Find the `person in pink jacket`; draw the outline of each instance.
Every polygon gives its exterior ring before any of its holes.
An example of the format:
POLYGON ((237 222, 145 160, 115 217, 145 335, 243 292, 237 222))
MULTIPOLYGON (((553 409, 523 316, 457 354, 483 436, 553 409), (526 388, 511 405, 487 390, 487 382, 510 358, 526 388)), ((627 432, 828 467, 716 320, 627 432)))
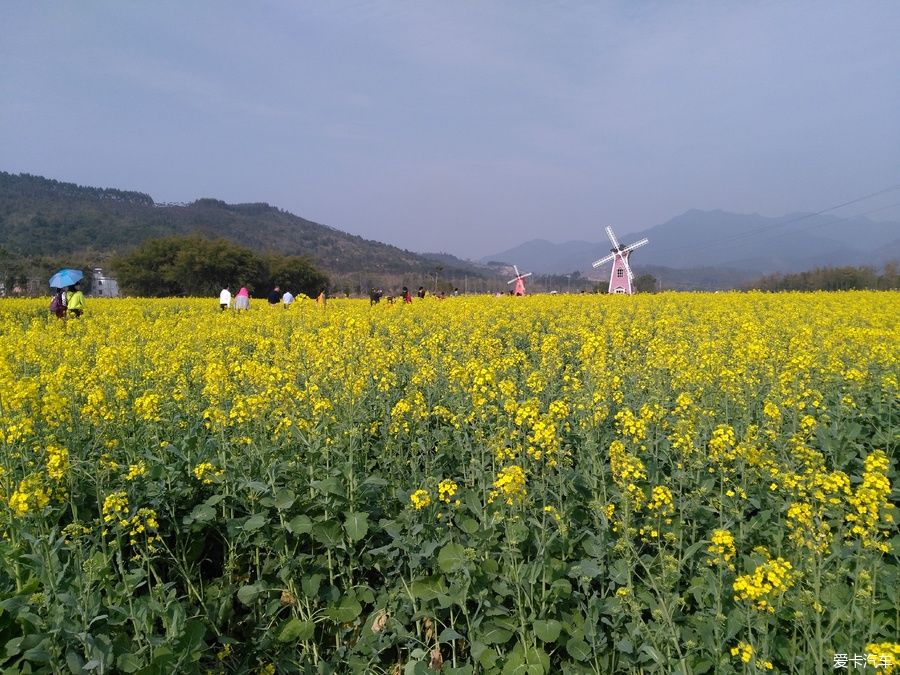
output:
POLYGON ((234 310, 244 310, 249 309, 249 299, 250 301, 249 293, 246 287, 242 287, 239 291, 234 300, 234 310))

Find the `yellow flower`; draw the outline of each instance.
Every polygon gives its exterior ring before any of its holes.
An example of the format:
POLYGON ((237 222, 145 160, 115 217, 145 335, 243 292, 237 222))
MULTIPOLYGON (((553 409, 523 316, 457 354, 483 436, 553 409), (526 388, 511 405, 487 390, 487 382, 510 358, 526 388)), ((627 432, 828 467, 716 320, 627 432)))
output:
POLYGON ((753 656, 754 651, 752 645, 744 641, 740 641, 735 647, 732 647, 730 651, 732 656, 737 657, 744 663, 749 663, 753 656))
POLYGON ((500 470, 493 484, 493 490, 489 493, 488 502, 490 503, 499 496, 502 497, 506 504, 511 505, 522 502, 527 494, 526 487, 526 475, 524 469, 517 465, 510 465, 500 470))
POLYGON ((734 599, 738 601, 747 600, 757 609, 774 613, 773 600, 779 597, 792 586, 794 579, 793 567, 789 562, 779 557, 758 565, 751 573, 737 577, 733 583, 734 599))
POLYGON ((892 642, 883 642, 879 643, 870 643, 866 645, 867 659, 867 665, 879 670, 875 671, 889 675, 896 670, 900 670, 900 643, 892 642))
POLYGON ((35 512, 43 510, 50 502, 52 491, 42 484, 41 475, 31 475, 21 480, 7 501, 13 514, 18 517, 24 516, 33 511, 35 512))
POLYGON ((221 477, 224 474, 224 470, 218 468, 214 465, 208 462, 204 462, 195 466, 192 472, 195 478, 206 485, 212 484, 214 479, 221 477))
POLYGON ((655 486, 652 491, 650 500, 647 507, 650 511, 656 511, 662 516, 671 516, 674 512, 673 500, 671 490, 665 486, 655 486))
POLYGON ((733 535, 727 530, 715 529, 710 538, 710 545, 706 548, 710 556, 708 563, 711 565, 723 565, 730 570, 734 570, 735 545, 733 535))
POLYGON ((410 495, 410 500, 416 510, 420 510, 429 506, 432 502, 431 497, 428 491, 423 489, 418 489, 410 495))
POLYGON ((438 496, 440 501, 449 504, 458 490, 458 485, 453 480, 445 479, 440 482, 438 486, 438 496))
POLYGON ((129 504, 127 494, 123 491, 117 491, 107 496, 104 500, 102 511, 102 515, 104 523, 111 523, 115 521, 122 521, 127 514, 129 504))
POLYGON ((129 465, 129 469, 125 477, 125 480, 130 481, 136 478, 144 476, 147 472, 147 468, 145 462, 142 460, 136 464, 129 465))
POLYGON ((53 444, 48 444, 46 449, 47 457, 47 473, 50 478, 56 481, 61 481, 65 476, 69 470, 69 454, 66 448, 53 444))
POLYGON ((861 483, 847 500, 849 508, 846 520, 850 525, 850 536, 855 536, 859 538, 864 548, 873 549, 886 553, 890 552, 890 545, 886 540, 894 519, 890 511, 894 506, 889 502, 892 487, 887 477, 888 459, 882 450, 875 450, 867 456, 864 462, 864 471, 861 483))

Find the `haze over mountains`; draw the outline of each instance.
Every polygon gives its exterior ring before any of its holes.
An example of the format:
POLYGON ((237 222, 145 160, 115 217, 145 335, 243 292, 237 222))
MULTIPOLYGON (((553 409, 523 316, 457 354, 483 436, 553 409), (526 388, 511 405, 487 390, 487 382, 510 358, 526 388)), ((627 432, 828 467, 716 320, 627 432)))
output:
POLYGON ((269 251, 287 255, 305 255, 332 277, 356 273, 428 275, 439 265, 445 274, 483 275, 487 270, 475 264, 444 254, 420 254, 344 232, 303 218, 265 203, 229 204, 221 200, 204 198, 185 204, 159 204, 146 193, 84 186, 25 174, 0 172, 0 254, 17 257, 76 255, 94 265, 104 264, 112 253, 125 251, 149 238, 177 235, 198 234, 212 238, 224 238, 262 252, 269 251))
MULTIPOLYGON (((539 275, 567 275, 575 271, 599 281, 606 277, 609 267, 593 270, 590 263, 608 254, 611 245, 606 241, 553 243, 539 238, 473 262, 446 254, 416 253, 336 230, 263 203, 230 204, 214 199, 199 199, 184 205, 158 204, 146 193, 80 186, 30 175, 0 172, 0 262, 42 258, 44 266, 67 256, 88 266, 103 265, 113 253, 124 251, 150 237, 191 234, 225 238, 256 250, 306 256, 334 279, 352 279, 361 288, 388 275, 393 281, 435 278, 449 279, 482 278, 481 289, 502 288, 509 264, 539 275)), ((792 214, 778 218, 713 211, 692 210, 655 227, 619 237, 626 244, 646 236, 651 243, 636 252, 631 262, 636 274, 651 273, 667 288, 735 288, 771 273, 802 271, 822 266, 877 265, 900 259, 900 222, 873 221, 863 216, 844 218, 827 215, 792 214)), ((557 288, 560 282, 547 279, 545 288, 557 288)))
MULTIPOLYGON (((790 214, 779 218, 714 211, 691 210, 664 223, 642 231, 620 236, 623 245, 647 237, 651 242, 633 253, 632 265, 636 273, 661 268, 676 270, 695 270, 699 268, 713 268, 730 271, 741 278, 755 278, 765 274, 802 271, 817 267, 851 265, 879 265, 900 258, 900 222, 873 221, 863 216, 844 218, 826 215, 790 214)), ((591 268, 592 262, 605 256, 611 249, 608 241, 573 241, 558 243, 537 239, 482 258, 481 262, 497 261, 509 263, 539 274, 566 274, 574 271, 598 273, 591 268)))

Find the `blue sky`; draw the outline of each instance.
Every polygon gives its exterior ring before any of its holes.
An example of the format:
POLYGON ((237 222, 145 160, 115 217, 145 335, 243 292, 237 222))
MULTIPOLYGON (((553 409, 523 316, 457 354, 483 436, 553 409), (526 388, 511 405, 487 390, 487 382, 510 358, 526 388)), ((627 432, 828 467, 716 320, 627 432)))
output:
MULTIPOLYGON (((187 201, 204 195, 231 201, 264 201, 337 228, 417 250, 446 251, 473 258, 499 251, 532 238, 602 240, 606 223, 623 233, 650 227, 694 207, 773 215, 826 207, 900 182, 900 2, 580 2, 565 0, 401 0, 386 2, 329 0, 320 2, 7 2, 0 11, 0 170, 38 174, 84 184, 143 190, 159 201, 187 201)), ((900 209, 886 209, 878 217, 900 219, 900 209)))

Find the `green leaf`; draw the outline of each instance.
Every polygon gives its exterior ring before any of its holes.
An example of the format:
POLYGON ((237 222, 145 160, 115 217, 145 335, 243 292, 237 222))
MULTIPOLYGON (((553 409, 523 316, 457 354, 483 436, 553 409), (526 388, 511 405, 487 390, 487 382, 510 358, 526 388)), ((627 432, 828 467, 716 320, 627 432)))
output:
POLYGON ((426 602, 432 600, 445 593, 446 589, 443 582, 443 577, 437 576, 427 577, 414 580, 410 586, 410 592, 415 598, 426 602))
POLYGON ((571 567, 570 575, 574 578, 585 577, 593 579, 599 576, 603 573, 603 568, 596 561, 589 559, 583 559, 571 567))
POLYGON ((409 661, 404 668, 404 675, 432 675, 423 661, 409 661))
POLYGON ((503 675, 543 675, 549 671, 550 662, 549 657, 542 649, 531 647, 527 648, 523 651, 520 644, 509 655, 502 671, 503 675))
POLYGON ((301 514, 293 518, 287 525, 287 529, 294 534, 305 534, 311 532, 313 524, 309 517, 301 514))
POLYGON ((21 644, 24 638, 22 637, 16 637, 11 639, 5 644, 6 654, 6 658, 11 658, 18 655, 21 651, 21 644))
POLYGON ((324 480, 311 481, 311 485, 324 493, 339 496, 344 496, 345 492, 343 486, 337 477, 333 476, 324 480))
POLYGON ((294 492, 288 489, 284 489, 277 492, 275 496, 274 505, 276 509, 283 510, 287 509, 294 504, 296 498, 294 492))
POLYGON ((727 617, 726 626, 725 639, 728 640, 736 636, 743 626, 743 617, 739 608, 734 608, 729 613, 727 617))
POLYGON ((368 533, 368 514, 357 512, 352 512, 347 514, 344 525, 347 534, 350 539, 355 542, 361 540, 368 533))
POLYGON ((466 559, 465 550, 462 545, 454 543, 450 543, 441 548, 438 554, 438 565, 443 572, 448 573, 456 571, 460 569, 465 565, 466 559))
POLYGON ((237 595, 238 600, 243 604, 249 606, 256 598, 260 591, 259 586, 255 585, 244 585, 238 590, 237 595))
POLYGON ((191 519, 196 522, 207 522, 215 518, 216 512, 214 508, 206 504, 200 504, 193 509, 190 516, 191 519))
POLYGON ((533 623, 533 629, 536 636, 544 642, 552 642, 556 641, 560 634, 562 626, 560 622, 555 620, 538 620, 533 623))
POLYGON ((439 634, 438 641, 442 643, 449 642, 453 640, 464 639, 464 636, 459 633, 451 627, 447 627, 439 634))
POLYGON ((479 636, 480 641, 486 644, 503 644, 507 642, 512 635, 512 631, 506 629, 491 623, 487 623, 479 636))
POLYGON ((264 526, 267 522, 267 517, 264 511, 253 515, 244 523, 243 528, 246 531, 254 531, 264 526))
POLYGON ((336 547, 342 543, 342 530, 339 524, 332 521, 325 521, 327 522, 316 523, 312 529, 311 533, 314 539, 320 543, 330 548, 336 547))
POLYGON ((585 661, 589 659, 591 654, 591 650, 587 642, 579 638, 572 638, 566 642, 566 650, 571 657, 579 661, 585 661))
POLYGON ((510 525, 507 531, 507 535, 508 539, 511 544, 517 544, 526 541, 530 533, 528 526, 521 521, 517 521, 510 525))
POLYGON ((117 660, 117 666, 122 672, 129 673, 135 672, 142 667, 142 661, 136 656, 129 653, 124 653, 119 656, 117 660))
POLYGON ((459 520, 459 527, 464 533, 469 534, 474 534, 478 532, 481 528, 478 522, 474 519, 470 517, 464 517, 459 520))
POLYGON ((313 574, 302 578, 301 586, 305 595, 310 598, 314 598, 318 593, 321 583, 325 576, 321 574, 313 574))
POLYGON ((443 671, 446 675, 472 675, 473 671, 473 665, 464 665, 457 668, 449 667, 444 668, 443 671))
POLYGON ((314 622, 308 621, 303 621, 297 618, 293 618, 284 624, 278 636, 278 641, 287 643, 302 640, 308 640, 313 637, 315 630, 315 626, 314 622))
POLYGON ((66 663, 72 673, 81 673, 83 670, 84 662, 81 656, 72 650, 66 651, 66 663))
POLYGON ((358 600, 352 596, 344 596, 339 604, 326 610, 325 615, 338 623, 349 623, 358 617, 362 611, 362 607, 358 600))
POLYGON ((658 664, 660 664, 663 662, 663 658, 661 654, 650 644, 645 642, 640 645, 639 652, 648 655, 652 660, 658 664))

